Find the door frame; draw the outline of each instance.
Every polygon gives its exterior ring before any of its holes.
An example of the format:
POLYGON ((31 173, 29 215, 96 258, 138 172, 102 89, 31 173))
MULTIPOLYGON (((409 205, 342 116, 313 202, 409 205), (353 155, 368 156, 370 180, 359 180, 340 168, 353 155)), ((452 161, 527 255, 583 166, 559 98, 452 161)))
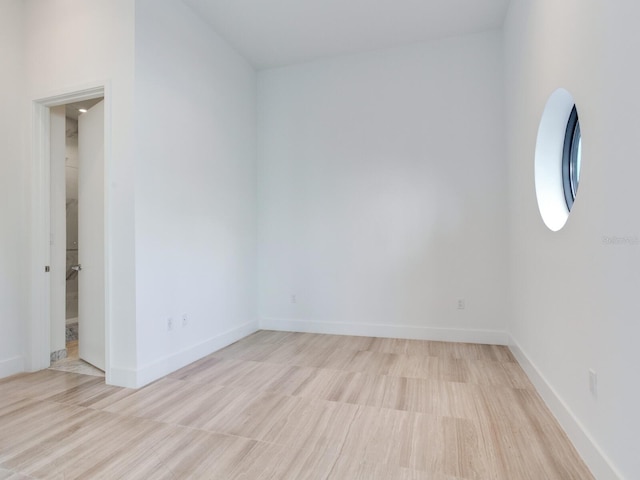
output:
POLYGON ((30 297, 31 313, 28 331, 29 345, 29 371, 37 371, 50 367, 51 309, 51 275, 44 269, 51 264, 51 201, 50 108, 75 102, 103 97, 105 106, 104 119, 104 233, 105 311, 105 374, 108 383, 110 376, 111 363, 110 354, 111 309, 110 294, 110 245, 111 231, 108 213, 109 197, 108 181, 111 162, 111 89, 109 83, 100 83, 37 99, 32 101, 32 130, 31 215, 32 219, 31 250, 31 288, 30 297))

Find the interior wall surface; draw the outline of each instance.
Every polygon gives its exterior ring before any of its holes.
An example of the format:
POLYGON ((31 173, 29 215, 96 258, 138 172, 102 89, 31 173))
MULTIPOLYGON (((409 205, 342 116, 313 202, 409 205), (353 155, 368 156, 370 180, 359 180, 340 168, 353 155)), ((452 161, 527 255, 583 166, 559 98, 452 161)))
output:
POLYGON ((262 327, 331 333, 505 343, 507 301, 507 175, 504 146, 504 106, 502 36, 499 30, 388 50, 340 57, 258 72, 258 105, 259 311, 262 327))
MULTIPOLYGON (((112 141, 107 145, 106 198, 108 296, 107 300, 110 330, 110 365, 106 382, 126 386, 133 386, 136 368, 134 212, 133 195, 135 173, 132 152, 134 46, 134 4, 129 0, 26 0, 22 3, 24 11, 25 69, 24 85, 26 101, 21 106, 28 120, 23 129, 26 154, 23 161, 29 164, 29 179, 28 198, 34 198, 37 172, 33 170, 34 159, 31 153, 33 122, 33 101, 101 86, 105 87, 108 116, 112 121, 104 126, 112 141)), ((41 246, 31 245, 31 254, 41 246)))
POLYGON ((634 60, 640 48, 640 32, 637 27, 640 9, 637 3, 620 0, 605 2, 589 1, 513 0, 505 24, 505 47, 510 229, 513 312, 508 326, 514 348, 597 478, 640 478, 640 462, 637 446, 637 433, 640 428, 640 383, 636 382, 640 353, 636 343, 640 335, 640 306, 636 298, 640 282, 640 221, 635 180, 640 174, 636 143, 640 122, 637 112, 640 107, 640 65, 634 60), (537 208, 533 166, 538 125, 547 99, 559 87, 567 89, 576 101, 582 133, 582 167, 578 193, 565 227, 552 233, 544 224, 537 208), (597 375, 597 392, 590 392, 589 369, 597 375))
POLYGON ((138 324, 138 384, 144 384, 233 342, 257 329, 255 308, 256 222, 255 132, 256 128, 256 76, 251 66, 183 3, 170 0, 141 0, 136 2, 135 131, 136 167, 136 304, 138 324))
POLYGON ((29 258, 28 233, 25 220, 29 216, 26 192, 28 170, 24 161, 24 127, 26 115, 23 110, 24 62, 23 13, 21 0, 0 1, 0 64, 4 73, 0 76, 0 158, 0 329, 0 378, 23 371, 26 363, 27 349, 27 329, 29 318, 28 285, 24 260, 29 258))

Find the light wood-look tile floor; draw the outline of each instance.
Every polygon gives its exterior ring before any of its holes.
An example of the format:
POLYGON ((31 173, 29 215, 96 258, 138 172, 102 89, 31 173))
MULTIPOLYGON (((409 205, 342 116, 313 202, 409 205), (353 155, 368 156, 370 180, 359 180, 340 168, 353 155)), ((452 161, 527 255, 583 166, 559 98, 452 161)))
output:
POLYGON ((109 386, 100 377, 50 370, 0 380, 0 480, 29 478, 72 479, 262 479, 329 480, 592 479, 591 474, 506 347, 405 340, 261 331, 137 391, 109 386))

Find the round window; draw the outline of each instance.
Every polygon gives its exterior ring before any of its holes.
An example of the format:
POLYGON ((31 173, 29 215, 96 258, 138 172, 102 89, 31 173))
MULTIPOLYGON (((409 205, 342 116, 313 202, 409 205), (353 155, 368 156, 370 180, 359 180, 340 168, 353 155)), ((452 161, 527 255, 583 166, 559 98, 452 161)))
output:
POLYGON ((577 194, 580 178, 582 147, 581 131, 578 113, 574 99, 566 89, 558 89, 550 97, 546 105, 539 125, 535 155, 535 185, 539 211, 546 226, 553 231, 558 231, 565 225, 577 194))

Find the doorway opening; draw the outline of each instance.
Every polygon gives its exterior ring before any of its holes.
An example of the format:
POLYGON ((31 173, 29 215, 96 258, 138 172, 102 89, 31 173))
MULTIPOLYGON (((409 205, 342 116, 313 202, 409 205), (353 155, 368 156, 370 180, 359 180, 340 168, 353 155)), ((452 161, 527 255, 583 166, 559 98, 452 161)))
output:
POLYGON ((105 100, 110 98, 103 85, 34 101, 33 189, 32 194, 34 220, 33 229, 33 311, 30 330, 31 359, 30 370, 53 368, 109 378, 108 277, 108 262, 106 208, 106 184, 110 135, 105 100))
MULTIPOLYGON (((82 115, 96 115, 91 109, 105 99, 99 98, 75 102, 51 108, 51 134, 59 136, 59 131, 62 124, 61 118, 64 112, 65 139, 64 144, 64 162, 62 162, 62 143, 60 138, 51 138, 51 197, 52 219, 51 225, 52 235, 52 277, 51 346, 51 369, 75 372, 104 377, 102 358, 95 359, 95 355, 88 355, 95 365, 80 357, 80 326, 83 322, 79 314, 79 289, 81 270, 79 237, 82 235, 79 227, 79 168, 84 162, 84 168, 90 168, 85 159, 80 158, 81 144, 86 144, 86 133, 82 130, 82 115), (64 285, 61 276, 63 254, 65 263, 64 268, 64 285), (62 203, 62 192, 64 192, 64 209, 62 203), (64 308, 64 323, 61 319, 64 308), (62 337, 64 330, 64 348, 62 337), (60 301, 61 296, 65 302, 60 301)), ((84 155, 88 154, 85 145, 84 155)))

